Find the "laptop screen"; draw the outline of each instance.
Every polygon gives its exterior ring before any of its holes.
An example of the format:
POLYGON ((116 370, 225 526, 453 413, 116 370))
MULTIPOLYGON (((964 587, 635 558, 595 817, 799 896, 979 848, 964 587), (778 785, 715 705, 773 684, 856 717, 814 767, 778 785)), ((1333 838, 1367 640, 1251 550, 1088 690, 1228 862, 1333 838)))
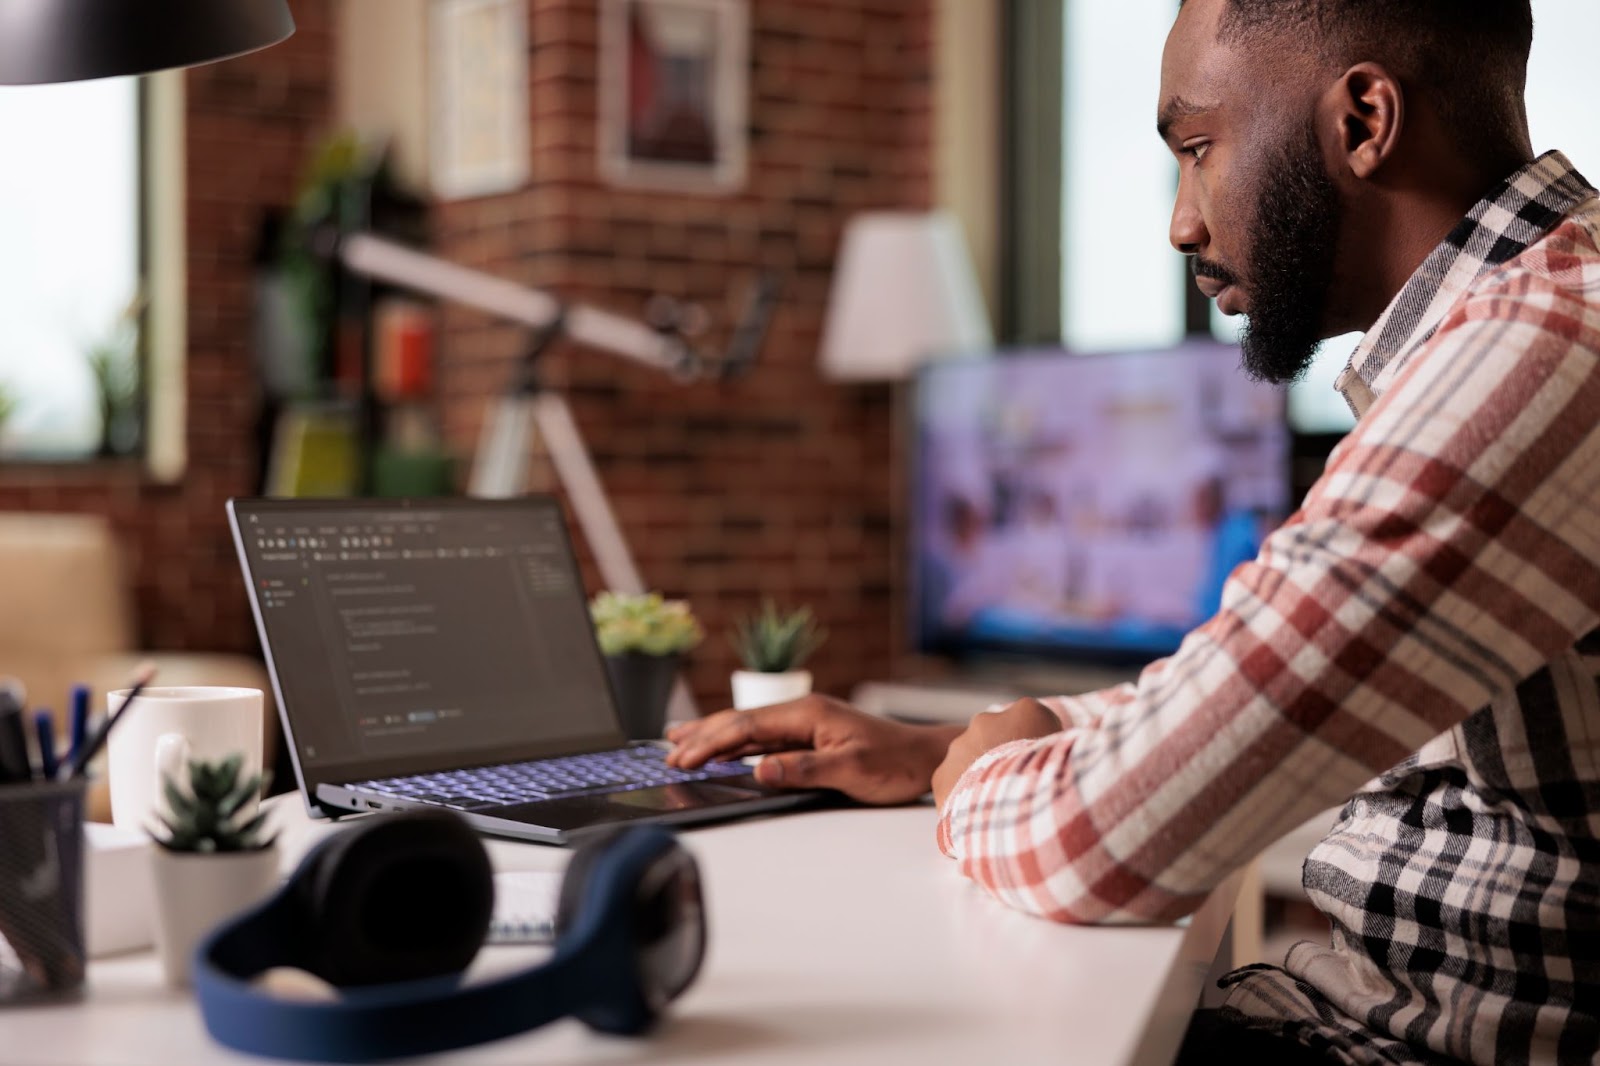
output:
POLYGON ((303 788, 313 797, 316 786, 618 746, 623 739, 560 508, 553 499, 532 497, 513 500, 232 501, 229 507, 259 629, 303 788))

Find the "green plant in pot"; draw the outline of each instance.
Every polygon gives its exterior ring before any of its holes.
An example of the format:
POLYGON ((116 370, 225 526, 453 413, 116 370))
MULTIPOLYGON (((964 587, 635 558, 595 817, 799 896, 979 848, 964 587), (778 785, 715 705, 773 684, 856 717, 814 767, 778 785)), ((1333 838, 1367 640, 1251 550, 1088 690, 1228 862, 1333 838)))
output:
POLYGON ((168 982, 177 988, 189 983, 189 959, 200 939, 221 921, 268 896, 275 884, 279 859, 274 838, 262 836, 266 815, 255 810, 261 777, 253 774, 241 780, 242 755, 235 754, 214 762, 190 760, 182 772, 162 774, 166 812, 160 816, 161 829, 152 833, 158 846, 151 855, 157 894, 156 941, 168 982))
POLYGON ((658 592, 638 595, 602 592, 591 601, 590 610, 600 648, 604 657, 624 730, 630 739, 658 739, 663 733, 668 702, 685 654, 700 643, 705 633, 685 601, 664 599, 658 592))
POLYGON ((86 358, 94 382, 101 423, 98 453, 102 456, 129 454, 137 449, 140 434, 141 382, 139 351, 144 300, 137 295, 124 309, 108 333, 89 347, 86 358))
POLYGON ((812 674, 802 666, 826 640, 827 633, 817 622, 810 607, 783 610, 768 598, 758 611, 737 621, 729 638, 744 668, 734 672, 732 679, 733 702, 736 709, 748 709, 792 700, 808 694, 812 687, 812 674))
POLYGON ((17 397, 12 388, 3 382, 0 382, 0 445, 4 445, 6 425, 16 412, 19 405, 17 397))

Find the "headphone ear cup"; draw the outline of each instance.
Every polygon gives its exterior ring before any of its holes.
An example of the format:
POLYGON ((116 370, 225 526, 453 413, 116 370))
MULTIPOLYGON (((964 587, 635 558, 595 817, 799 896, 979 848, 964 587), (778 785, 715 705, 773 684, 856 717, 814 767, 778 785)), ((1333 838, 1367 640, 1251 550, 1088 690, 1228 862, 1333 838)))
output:
POLYGON ((323 839, 302 859, 290 880, 290 888, 307 915, 315 919, 325 911, 323 902, 327 897, 330 880, 336 873, 342 857, 349 848, 371 824, 363 822, 353 827, 336 832, 323 839))
POLYGON ((459 817, 440 810, 376 816, 332 839, 308 860, 296 876, 316 942, 308 946, 312 972, 338 987, 412 980, 460 972, 470 963, 486 936, 493 907, 493 872, 480 839, 459 817))
POLYGON ((588 833, 582 838, 568 863, 560 889, 554 927, 555 934, 558 941, 566 936, 575 923, 584 900, 586 888, 597 861, 626 828, 621 826, 611 826, 588 833))

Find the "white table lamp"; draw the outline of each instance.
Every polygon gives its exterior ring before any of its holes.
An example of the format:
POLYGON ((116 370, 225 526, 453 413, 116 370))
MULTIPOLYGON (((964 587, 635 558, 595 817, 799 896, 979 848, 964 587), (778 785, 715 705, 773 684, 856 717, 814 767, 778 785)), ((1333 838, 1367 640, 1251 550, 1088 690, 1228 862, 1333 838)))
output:
POLYGON ((893 381, 907 378, 929 357, 954 353, 979 353, 993 346, 992 331, 962 234, 955 219, 945 212, 874 212, 857 215, 847 226, 835 271, 821 347, 821 363, 826 377, 846 381, 893 381))

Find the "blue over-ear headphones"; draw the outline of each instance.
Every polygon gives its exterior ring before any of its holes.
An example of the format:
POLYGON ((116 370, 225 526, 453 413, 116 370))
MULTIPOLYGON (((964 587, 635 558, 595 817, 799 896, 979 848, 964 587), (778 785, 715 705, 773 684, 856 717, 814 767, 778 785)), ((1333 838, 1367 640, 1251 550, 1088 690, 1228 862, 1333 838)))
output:
POLYGON ((207 1029, 220 1044, 256 1054, 332 1062, 360 1062, 459 1047, 514 1034, 572 1014, 603 1033, 636 1034, 646 1030, 694 979, 705 951, 705 923, 696 863, 667 830, 652 826, 631 827, 582 847, 574 856, 561 887, 555 954, 538 967, 472 985, 461 984, 462 973, 485 938, 493 906, 493 871, 475 833, 453 814, 431 811, 379 816, 327 839, 307 855, 283 889, 268 901, 213 931, 196 950, 194 984, 207 1029), (337 1003, 281 1000, 251 986, 250 979, 279 965, 304 969, 341 988, 337 1003))

